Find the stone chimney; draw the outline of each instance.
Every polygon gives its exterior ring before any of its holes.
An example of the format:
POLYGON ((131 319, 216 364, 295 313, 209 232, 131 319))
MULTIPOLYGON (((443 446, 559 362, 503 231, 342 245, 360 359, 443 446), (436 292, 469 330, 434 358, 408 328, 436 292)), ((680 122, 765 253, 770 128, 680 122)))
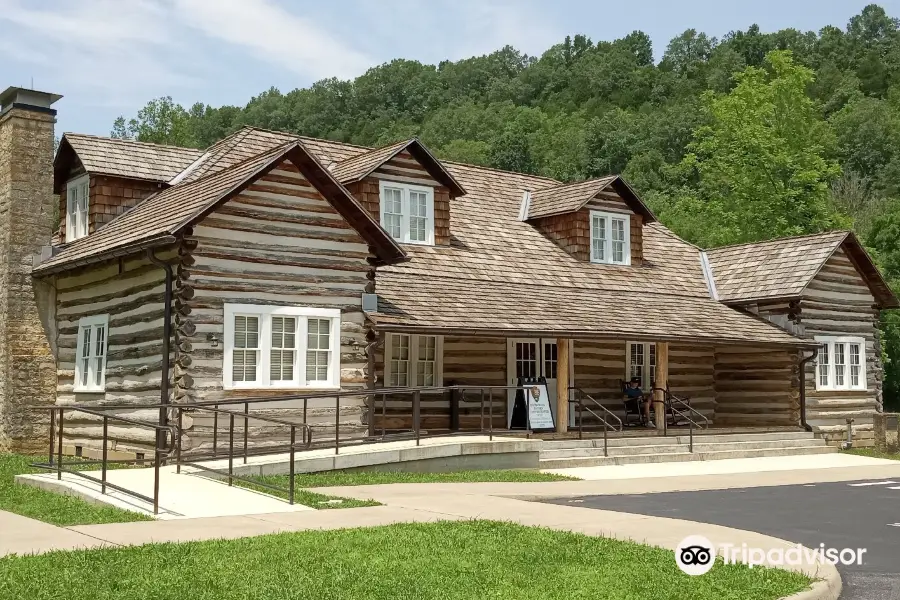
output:
POLYGON ((32 258, 51 237, 54 227, 53 165, 55 110, 50 106, 62 96, 39 91, 11 87, 0 93, 0 450, 34 451, 45 449, 48 442, 48 415, 43 412, 26 410, 27 405, 52 404, 56 398, 56 362, 52 349, 55 345, 54 320, 51 316, 55 304, 51 286, 33 281, 31 276, 32 258))

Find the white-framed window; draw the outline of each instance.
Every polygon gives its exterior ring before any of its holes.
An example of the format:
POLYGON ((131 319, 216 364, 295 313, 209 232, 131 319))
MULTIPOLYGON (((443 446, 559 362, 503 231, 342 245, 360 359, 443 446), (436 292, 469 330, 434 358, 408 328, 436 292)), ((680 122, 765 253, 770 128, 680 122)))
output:
POLYGON ((224 304, 225 333, 225 351, 223 363, 223 385, 225 389, 296 388, 336 389, 340 387, 340 310, 310 307, 280 306, 243 304, 224 304))
POLYGON ((646 392, 650 391, 655 380, 656 360, 656 350, 655 343, 651 342, 626 342, 626 382, 630 381, 632 378, 637 377, 641 379, 641 388, 646 392))
POLYGON ((815 340, 820 343, 816 364, 816 384, 817 390, 867 390, 866 374, 866 343, 864 338, 860 337, 836 336, 816 336, 815 340))
POLYGON ((66 216, 66 239, 67 243, 88 235, 89 225, 88 219, 89 191, 89 175, 85 174, 68 182, 66 192, 67 211, 66 216))
POLYGON ((430 187, 384 181, 380 181, 381 224, 391 237, 402 243, 434 245, 434 190, 430 187))
POLYGON ((591 210, 590 215, 590 234, 591 242, 590 261, 596 263, 601 263, 629 265, 631 260, 630 253, 630 218, 628 214, 606 212, 591 210))
POLYGON ((443 360, 443 336, 410 334, 388 333, 385 344, 385 358, 386 386, 391 387, 437 387, 443 384, 442 364, 443 360))
POLYGON ((81 318, 78 323, 75 367, 74 392, 105 392, 106 358, 108 339, 108 332, 109 314, 81 318))

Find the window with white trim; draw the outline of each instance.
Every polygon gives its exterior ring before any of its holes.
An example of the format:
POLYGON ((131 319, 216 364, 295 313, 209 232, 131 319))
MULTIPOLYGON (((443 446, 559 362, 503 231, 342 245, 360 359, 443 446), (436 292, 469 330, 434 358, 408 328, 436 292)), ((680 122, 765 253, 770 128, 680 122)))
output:
POLYGON ((66 243, 70 242, 88 235, 89 229, 88 217, 89 193, 89 175, 85 174, 68 182, 66 192, 67 211, 66 216, 66 243))
POLYGON ((223 363, 223 384, 226 389, 251 388, 338 388, 340 384, 340 309, 240 304, 225 304, 225 353, 223 363))
POLYGON ((434 245, 434 190, 430 187, 384 181, 380 181, 381 224, 391 237, 402 243, 434 245))
POLYGON ((815 340, 820 343, 816 366, 816 380, 817 390, 866 390, 867 386, 865 369, 866 365, 866 343, 864 338, 860 337, 830 336, 816 336, 815 340))
POLYGON ((590 260, 595 263, 601 263, 629 265, 631 261, 630 252, 630 217, 626 214, 597 211, 591 210, 590 215, 590 237, 591 241, 590 260))
POLYGON ((78 324, 74 386, 74 392, 105 392, 106 359, 109 315, 104 314, 81 318, 78 324))
POLYGON ((443 336, 388 333, 385 345, 385 368, 388 387, 430 387, 442 385, 443 336))
POLYGON ((655 380, 656 360, 656 350, 655 343, 651 342, 626 342, 626 349, 627 361, 626 368, 626 382, 630 381, 632 378, 637 377, 641 379, 641 388, 645 391, 650 391, 655 380))

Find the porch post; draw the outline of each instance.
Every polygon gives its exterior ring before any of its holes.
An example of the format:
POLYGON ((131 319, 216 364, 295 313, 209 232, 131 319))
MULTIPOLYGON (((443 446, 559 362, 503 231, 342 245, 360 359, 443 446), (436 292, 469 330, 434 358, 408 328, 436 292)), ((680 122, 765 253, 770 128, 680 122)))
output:
POLYGON ((661 389, 658 391, 654 391, 654 400, 655 422, 658 431, 662 431, 664 427, 666 415, 664 402, 665 398, 663 390, 667 388, 668 380, 669 346, 668 342, 656 342, 656 365, 654 387, 661 389))
POLYGON ((569 340, 564 338, 557 338, 557 416, 556 431, 559 433, 565 433, 568 429, 568 399, 569 395, 568 392, 570 384, 569 379, 569 340))

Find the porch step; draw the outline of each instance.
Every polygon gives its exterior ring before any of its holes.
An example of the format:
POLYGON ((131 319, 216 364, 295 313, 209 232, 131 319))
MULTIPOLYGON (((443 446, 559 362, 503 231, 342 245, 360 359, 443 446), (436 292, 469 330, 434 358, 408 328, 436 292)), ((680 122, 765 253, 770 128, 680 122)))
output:
POLYGON ((774 448, 700 451, 696 445, 694 453, 689 452, 686 446, 680 446, 676 451, 661 453, 633 454, 604 457, 601 450, 599 456, 540 459, 540 469, 555 469, 647 463, 681 462, 703 460, 708 460, 786 456, 821 454, 833 453, 838 451, 837 447, 821 445, 774 448))
MULTIPOLYGON (((816 439, 757 440, 734 442, 708 442, 704 440, 695 438, 693 447, 695 453, 748 450, 761 450, 805 447, 822 447, 826 445, 824 440, 816 439)), ((675 443, 663 444, 656 443, 644 445, 610 445, 608 449, 609 456, 625 456, 645 454, 660 454, 684 451, 688 446, 684 443, 675 443)), ((540 459, 556 459, 604 456, 602 441, 597 447, 579 448, 565 448, 548 450, 542 449, 540 453, 540 459)))
MULTIPOLYGON (((694 437, 695 443, 721 443, 755 441, 777 441, 814 439, 814 435, 807 431, 788 431, 757 433, 731 433, 727 434, 701 433, 695 432, 694 437)), ((639 436, 623 436, 616 434, 610 434, 608 441, 609 446, 631 446, 687 444, 689 440, 689 434, 683 434, 664 436, 657 435, 648 429, 648 435, 639 436)), ((542 445, 543 450, 554 450, 561 449, 603 447, 603 436, 580 440, 575 439, 559 440, 545 440, 542 445)))
POLYGON ((541 468, 548 469, 645 463, 781 456, 820 454, 836 452, 837 448, 827 445, 826 441, 809 432, 795 430, 763 433, 733 433, 727 434, 703 433, 694 435, 693 454, 689 449, 689 435, 661 436, 653 434, 647 436, 613 437, 608 439, 608 456, 604 456, 604 442, 602 438, 586 440, 555 440, 543 442, 540 457, 541 468))

